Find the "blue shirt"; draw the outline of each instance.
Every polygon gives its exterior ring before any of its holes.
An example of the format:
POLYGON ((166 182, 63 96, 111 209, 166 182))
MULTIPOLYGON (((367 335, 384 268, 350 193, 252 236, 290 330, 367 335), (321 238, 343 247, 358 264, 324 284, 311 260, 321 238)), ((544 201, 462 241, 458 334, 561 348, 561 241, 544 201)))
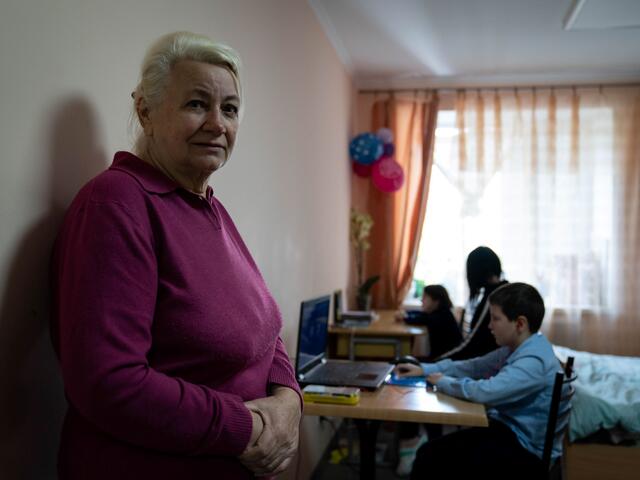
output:
MULTIPOLYGON (((447 359, 431 364, 423 364, 425 375, 441 371, 444 375, 436 384, 440 392, 486 405, 488 416, 505 424, 513 431, 524 448, 541 458, 542 455, 555 375, 561 366, 553 351, 551 343, 539 332, 526 339, 513 353, 508 347, 502 347, 483 356, 468 360, 454 361, 447 359)), ((556 439, 552 453, 553 458, 561 455, 561 439, 556 439)))

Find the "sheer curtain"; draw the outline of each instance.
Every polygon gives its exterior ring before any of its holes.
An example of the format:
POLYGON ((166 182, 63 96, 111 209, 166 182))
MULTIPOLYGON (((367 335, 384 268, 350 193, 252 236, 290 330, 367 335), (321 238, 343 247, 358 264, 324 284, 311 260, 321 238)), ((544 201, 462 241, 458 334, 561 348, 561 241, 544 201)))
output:
POLYGON ((384 193, 376 189, 368 178, 363 179, 353 175, 352 188, 352 207, 371 214, 374 222, 370 239, 371 247, 365 257, 365 277, 376 274, 381 275, 381 279, 373 290, 373 307, 378 308, 398 308, 411 285, 427 200, 433 143, 438 101, 434 91, 420 91, 406 94, 360 94, 359 99, 360 124, 358 131, 375 131, 381 127, 389 127, 394 133, 395 159, 403 168, 406 182, 398 192, 384 193))
POLYGON ((456 302, 464 303, 464 260, 471 249, 482 244, 492 247, 501 257, 506 276, 510 281, 524 281, 535 285, 544 296, 549 311, 543 328, 555 342, 578 349, 634 355, 640 354, 640 252, 640 87, 602 87, 598 88, 571 88, 468 90, 443 95, 434 158, 435 165, 430 199, 416 274, 428 282, 445 283, 452 291, 456 302))

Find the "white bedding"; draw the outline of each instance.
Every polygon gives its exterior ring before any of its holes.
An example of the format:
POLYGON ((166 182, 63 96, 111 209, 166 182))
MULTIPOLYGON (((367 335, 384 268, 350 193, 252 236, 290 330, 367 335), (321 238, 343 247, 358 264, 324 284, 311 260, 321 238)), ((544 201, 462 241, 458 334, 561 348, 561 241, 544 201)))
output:
POLYGON ((575 384, 576 392, 573 398, 569 437, 571 441, 583 438, 601 429, 621 428, 627 432, 640 433, 640 358, 596 354, 572 350, 566 347, 554 346, 555 354, 564 362, 569 355, 575 358, 574 369, 578 376, 575 384))

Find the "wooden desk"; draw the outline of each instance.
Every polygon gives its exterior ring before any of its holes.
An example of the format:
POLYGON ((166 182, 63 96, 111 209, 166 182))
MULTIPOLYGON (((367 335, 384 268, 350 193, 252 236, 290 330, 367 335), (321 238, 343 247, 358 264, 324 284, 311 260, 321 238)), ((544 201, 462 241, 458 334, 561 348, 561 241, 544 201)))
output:
POLYGON ((305 403, 304 415, 341 417, 355 419, 360 439, 360 477, 366 479, 375 479, 375 447, 377 431, 381 421, 388 421, 430 423, 470 426, 489 426, 484 405, 469 402, 438 393, 431 392, 426 389, 385 385, 374 392, 362 392, 359 404, 354 406, 316 403, 305 403))
POLYGON ((426 328, 411 326, 396 322, 394 309, 377 311, 378 317, 365 327, 344 327, 335 325, 329 326, 329 335, 335 338, 333 356, 353 359, 357 357, 392 358, 397 356, 411 354, 414 337, 427 335, 426 328))

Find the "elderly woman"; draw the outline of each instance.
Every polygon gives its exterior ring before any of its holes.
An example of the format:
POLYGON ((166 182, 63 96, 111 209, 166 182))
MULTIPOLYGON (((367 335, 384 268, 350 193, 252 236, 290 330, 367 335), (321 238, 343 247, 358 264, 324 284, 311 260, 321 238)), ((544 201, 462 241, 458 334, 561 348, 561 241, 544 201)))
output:
POLYGON ((141 130, 134 153, 117 152, 110 168, 89 182, 78 194, 67 213, 55 247, 52 269, 54 300, 52 331, 69 405, 63 428, 59 456, 59 479, 237 479, 276 474, 287 468, 297 448, 302 399, 280 335, 281 314, 248 250, 228 214, 207 183, 210 175, 226 163, 235 143, 242 101, 238 58, 233 50, 199 35, 181 32, 164 36, 148 51, 142 66, 141 80, 133 95, 141 130))

